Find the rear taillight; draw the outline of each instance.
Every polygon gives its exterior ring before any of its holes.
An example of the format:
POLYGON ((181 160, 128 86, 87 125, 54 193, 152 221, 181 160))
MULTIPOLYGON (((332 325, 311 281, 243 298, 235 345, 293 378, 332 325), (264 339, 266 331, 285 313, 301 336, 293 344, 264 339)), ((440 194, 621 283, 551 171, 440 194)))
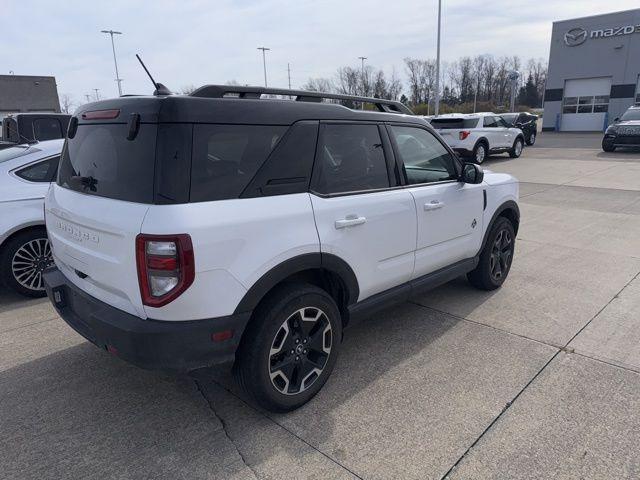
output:
POLYGON ((460 140, 464 140, 469 136, 471 132, 469 131, 464 131, 464 130, 459 132, 459 138, 460 140))
POLYGON ((143 304, 152 307, 161 307, 171 302, 187 289, 194 282, 195 272, 193 248, 190 236, 186 234, 170 235, 153 235, 139 234, 136 239, 136 255, 139 283, 143 304))

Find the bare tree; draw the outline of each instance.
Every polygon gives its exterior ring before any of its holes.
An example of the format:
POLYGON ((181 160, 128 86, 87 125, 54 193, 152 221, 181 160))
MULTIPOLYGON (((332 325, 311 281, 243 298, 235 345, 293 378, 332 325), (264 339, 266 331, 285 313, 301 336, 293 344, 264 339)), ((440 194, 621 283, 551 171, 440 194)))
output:
POLYGON ((331 80, 326 78, 310 78, 302 87, 303 90, 319 92, 328 93, 334 92, 335 88, 331 80))
POLYGON ((75 105, 74 100, 73 102, 73 97, 69 94, 63 93, 60 98, 61 111, 67 114, 71 114, 75 105))
POLYGON ((180 93, 184 95, 189 95, 195 91, 196 89, 196 87, 192 84, 181 87, 180 93))

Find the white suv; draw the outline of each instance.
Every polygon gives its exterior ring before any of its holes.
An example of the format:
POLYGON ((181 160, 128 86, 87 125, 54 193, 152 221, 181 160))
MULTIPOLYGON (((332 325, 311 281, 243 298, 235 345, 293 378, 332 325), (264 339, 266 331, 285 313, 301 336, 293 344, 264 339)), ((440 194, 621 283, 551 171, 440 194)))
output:
POLYGON ((484 173, 476 164, 463 164, 426 122, 397 102, 294 91, 230 86, 204 86, 189 96, 125 97, 84 106, 71 121, 57 181, 50 190, 45 203, 47 227, 57 268, 44 273, 48 295, 62 318, 87 339, 115 355, 142 367, 184 371, 232 360, 240 382, 253 399, 268 410, 287 411, 306 403, 323 386, 336 361, 345 325, 357 318, 464 274, 480 289, 495 289, 504 282, 511 265, 519 219, 517 179, 505 174, 484 173), (350 102, 370 101, 380 113, 319 102, 324 97, 350 102), (298 101, 260 98, 263 94, 290 96, 298 101))
POLYGON ((525 142, 523 132, 518 128, 511 127, 498 115, 488 112, 472 114, 447 114, 432 118, 430 123, 455 152, 465 157, 470 157, 474 162, 481 164, 490 154, 507 152, 514 159, 521 155, 525 142))

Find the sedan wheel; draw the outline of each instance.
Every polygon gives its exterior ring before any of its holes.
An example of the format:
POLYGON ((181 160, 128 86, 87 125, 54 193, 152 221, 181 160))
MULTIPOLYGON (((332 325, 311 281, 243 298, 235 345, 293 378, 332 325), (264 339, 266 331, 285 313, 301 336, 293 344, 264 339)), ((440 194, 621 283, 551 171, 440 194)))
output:
POLYGON ((4 246, 0 255, 0 275, 8 287, 21 294, 34 297, 41 297, 46 295, 43 276, 43 272, 54 264, 50 244, 44 229, 39 228, 20 233, 11 238, 4 246))

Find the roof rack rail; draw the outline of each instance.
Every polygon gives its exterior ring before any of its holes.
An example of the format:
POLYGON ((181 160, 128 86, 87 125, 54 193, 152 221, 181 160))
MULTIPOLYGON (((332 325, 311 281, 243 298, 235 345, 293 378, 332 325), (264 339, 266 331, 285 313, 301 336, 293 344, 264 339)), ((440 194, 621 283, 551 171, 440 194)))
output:
POLYGON ((295 101, 320 103, 322 99, 345 100, 374 104, 380 112, 407 114, 413 115, 413 112, 406 106, 399 101, 368 97, 355 96, 351 95, 315 92, 310 91, 248 86, 220 85, 205 85, 193 91, 190 95, 194 97, 215 98, 222 98, 230 96, 235 96, 238 98, 244 98, 259 99, 263 94, 295 97, 295 101))

